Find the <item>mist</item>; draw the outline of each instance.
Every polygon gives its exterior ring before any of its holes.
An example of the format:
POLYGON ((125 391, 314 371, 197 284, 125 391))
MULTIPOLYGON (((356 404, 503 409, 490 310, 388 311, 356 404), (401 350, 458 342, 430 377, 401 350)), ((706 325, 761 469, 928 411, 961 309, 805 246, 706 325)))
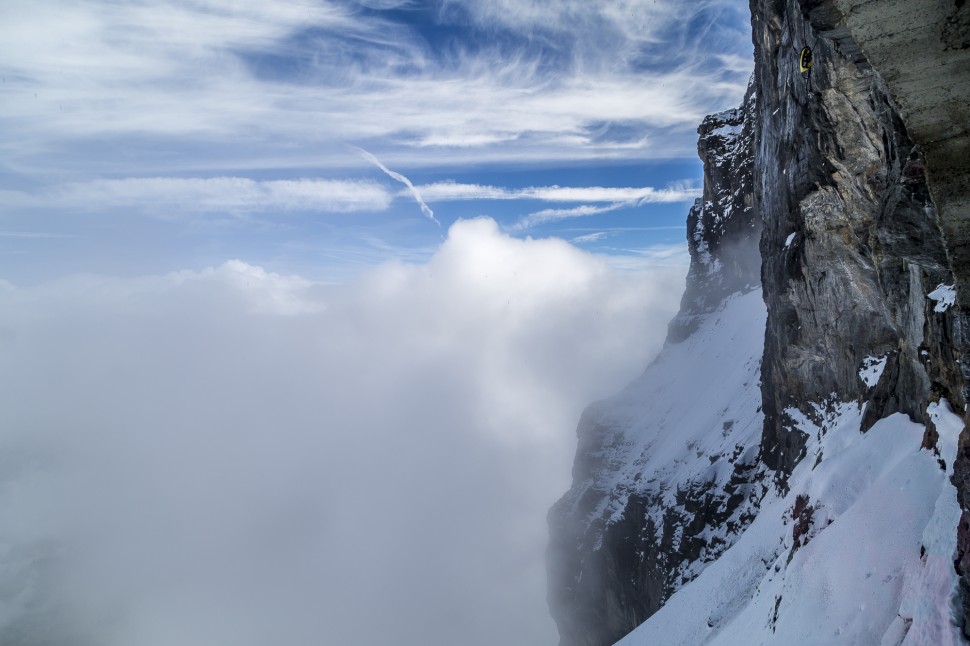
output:
POLYGON ((686 260, 641 271, 620 271, 560 240, 512 239, 488 219, 456 222, 431 260, 423 264, 385 263, 347 285, 328 285, 272 274, 238 259, 209 269, 143 277, 74 276, 32 287, 0 286, 0 643, 26 645, 52 642, 106 646, 262 646, 267 644, 344 646, 541 646, 558 640, 545 603, 546 510, 569 485, 577 419, 588 402, 611 394, 640 373, 659 348, 683 288, 686 260))

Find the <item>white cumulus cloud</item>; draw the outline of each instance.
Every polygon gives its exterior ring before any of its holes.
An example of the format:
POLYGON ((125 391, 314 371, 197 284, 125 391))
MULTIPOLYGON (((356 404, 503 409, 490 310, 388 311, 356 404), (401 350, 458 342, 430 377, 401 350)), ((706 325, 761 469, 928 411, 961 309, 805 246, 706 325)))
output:
POLYGON ((5 421, 0 427, 0 506, 5 512, 0 528, 0 579, 11 593, 0 597, 0 642, 26 635, 54 643, 142 646, 185 644, 228 646, 347 644, 358 646, 536 646, 556 643, 555 628, 546 615, 544 574, 545 510, 568 484, 575 426, 583 406, 635 377, 658 348, 682 289, 684 266, 623 273, 560 240, 517 240, 502 234, 491 219, 457 222, 431 261, 382 264, 348 287, 326 286, 235 261, 210 269, 134 279, 78 276, 27 288, 3 283, 0 300, 0 402, 5 421))

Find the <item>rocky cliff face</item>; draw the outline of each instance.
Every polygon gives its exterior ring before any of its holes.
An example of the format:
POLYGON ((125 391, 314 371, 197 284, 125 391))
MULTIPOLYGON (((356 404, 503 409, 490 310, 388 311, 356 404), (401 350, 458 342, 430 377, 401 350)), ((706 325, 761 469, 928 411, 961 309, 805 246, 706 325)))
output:
POLYGON ((765 311, 758 297, 760 220, 753 206, 753 175, 755 92, 751 86, 742 107, 707 117, 699 128, 698 152, 704 163, 704 193, 688 214, 688 243, 692 261, 680 312, 670 326, 668 345, 644 376, 615 398, 590 406, 580 421, 572 487, 550 512, 549 604, 558 623, 563 646, 612 644, 656 611, 674 591, 695 576, 731 544, 753 516, 761 491, 752 484, 759 479, 753 466, 762 424, 757 385, 765 311), (723 338, 711 328, 720 322, 727 303, 747 292, 746 303, 732 303, 734 315, 724 317, 726 327, 741 326, 723 338), (702 374, 690 375, 681 368, 701 361, 706 355, 712 359, 702 374), (720 384, 735 382, 740 389, 721 389, 720 384))
MULTIPOLYGON (((846 32, 865 52, 866 57, 879 72, 893 96, 909 135, 919 148, 926 162, 928 188, 936 206, 950 268, 955 278, 956 297, 952 310, 952 350, 960 356, 965 402, 970 381, 970 229, 970 173, 970 4, 963 0, 884 0, 880 2, 861 2, 849 0, 814 2, 809 8, 810 20, 822 28, 833 26, 846 32)), ((954 478, 963 511, 959 529, 958 568, 962 575, 964 631, 970 623, 970 432, 964 430, 961 437, 954 478)))
MULTIPOLYGON (((964 411, 966 378, 960 366, 967 346, 965 317, 957 298, 966 269, 960 235, 968 216, 952 176, 962 177, 952 152, 961 144, 929 142, 933 116, 920 115, 911 97, 902 111, 889 84, 868 56, 864 45, 876 38, 871 30, 861 33, 856 14, 880 3, 840 0, 751 0, 756 73, 741 108, 707 118, 699 129, 699 152, 705 164, 704 196, 687 216, 692 263, 680 314, 671 324, 667 348, 639 381, 616 398, 591 406, 581 419, 573 487, 550 512, 550 606, 560 628, 562 646, 610 644, 650 616, 734 544, 758 514, 769 493, 783 503, 794 470, 811 451, 815 466, 824 459, 820 443, 835 414, 858 409, 856 432, 863 433, 896 412, 921 425, 917 450, 939 456, 938 401, 964 411), (699 384, 727 343, 734 343, 745 369, 735 375, 734 407, 721 404, 722 387, 699 384), (753 349, 729 334, 735 316, 746 316, 765 333, 753 349), (765 314, 737 308, 760 274, 765 314), (797 52, 808 44, 816 57, 810 84, 799 74, 797 52), (691 382, 693 396, 679 403, 676 383, 691 382), (699 406, 708 409, 707 417, 676 410, 699 406), (669 367, 674 355, 682 362, 680 370, 669 367), (908 122, 917 122, 915 140, 908 122)), ((965 8, 959 0, 951 12, 941 4, 945 57, 963 56, 964 40, 952 34, 965 8)), ((796 491, 791 506, 807 533, 816 504, 796 491)), ((962 451, 956 476, 970 472, 970 451, 962 451)), ((809 487, 809 475, 796 478, 799 487, 809 487)), ((960 126, 944 127, 959 140, 960 126)), ((787 542, 808 541, 795 531, 787 542)))
POLYGON ((743 103, 739 108, 708 116, 699 127, 698 154, 704 166, 703 196, 695 201, 687 216, 688 246, 691 262, 680 311, 670 325, 668 340, 672 342, 682 341, 692 333, 707 314, 715 310, 729 294, 756 288, 760 283, 760 257, 758 249, 761 221, 753 207, 754 124, 756 104, 752 80, 743 103))
POLYGON ((865 426, 897 410, 925 423, 931 390, 962 407, 962 385, 952 349, 954 332, 952 313, 937 310, 928 295, 941 285, 954 285, 937 212, 928 192, 924 157, 909 136, 884 83, 845 30, 821 8, 809 9, 796 0, 784 2, 752 1, 757 83, 760 93, 754 205, 765 221, 761 245, 765 300, 768 307, 763 390, 766 419, 764 458, 768 466, 787 474, 803 455, 804 439, 785 421, 782 410, 821 401, 833 393, 870 402, 865 426), (884 378, 870 387, 857 376, 866 357, 886 358, 884 378), (799 77, 796 51, 806 44, 814 45, 815 57, 811 88, 799 77))

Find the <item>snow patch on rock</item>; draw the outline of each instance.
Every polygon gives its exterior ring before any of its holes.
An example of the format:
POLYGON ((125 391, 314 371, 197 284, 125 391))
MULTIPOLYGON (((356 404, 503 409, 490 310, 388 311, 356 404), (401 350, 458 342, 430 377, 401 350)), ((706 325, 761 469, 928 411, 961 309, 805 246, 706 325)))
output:
POLYGON ((927 295, 930 299, 936 302, 935 311, 939 313, 945 312, 955 303, 956 297, 956 291, 954 285, 939 284, 936 289, 927 295))
POLYGON ((882 375, 886 365, 888 356, 885 355, 881 357, 868 356, 863 360, 862 365, 859 371, 859 377, 867 387, 871 388, 878 382, 882 375))

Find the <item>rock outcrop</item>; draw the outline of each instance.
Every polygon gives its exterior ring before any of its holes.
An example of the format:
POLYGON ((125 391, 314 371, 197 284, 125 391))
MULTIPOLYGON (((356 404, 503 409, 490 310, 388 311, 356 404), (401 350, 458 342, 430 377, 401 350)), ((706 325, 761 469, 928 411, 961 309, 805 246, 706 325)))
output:
POLYGON ((691 262, 680 311, 670 325, 668 340, 676 343, 689 336, 704 317, 718 307, 728 295, 760 286, 760 258, 758 247, 762 221, 753 208, 753 160, 755 104, 753 78, 741 107, 706 117, 698 128, 699 138, 697 148, 704 167, 703 196, 696 200, 687 217, 688 245, 691 262))
MULTIPOLYGON (((936 452, 935 403, 944 399, 961 414, 967 404, 968 330, 964 293, 970 280, 967 236, 970 151, 970 50, 964 1, 750 0, 756 70, 742 107, 706 118, 699 129, 699 152, 705 167, 704 195, 688 214, 688 241, 692 260, 680 313, 671 324, 666 348, 641 379, 615 398, 590 406, 580 422, 573 486, 550 512, 550 606, 560 628, 562 646, 606 646, 636 627, 734 543, 758 513, 766 491, 787 492, 789 476, 807 454, 806 419, 822 425, 826 415, 849 404, 859 406, 861 432, 894 413, 902 413, 925 428, 920 444, 936 452), (763 323, 763 341, 745 365, 736 377, 737 408, 731 410, 699 386, 710 366, 703 356, 738 340, 727 335, 738 304, 760 282, 766 316, 749 311, 752 326, 763 323), (816 58, 810 85, 800 74, 796 52, 808 44, 816 58), (677 380, 693 382, 696 401, 677 402, 677 380), (707 406, 710 415, 683 414, 676 406, 707 406), (726 329, 723 344, 710 342, 718 325, 726 329), (689 364, 671 370, 672 356, 689 364), (944 78, 926 73, 935 64, 944 78)), ((964 430, 954 476, 964 511, 970 506, 970 438, 964 430)), ((970 599, 970 513, 964 513, 958 561, 970 599)))

